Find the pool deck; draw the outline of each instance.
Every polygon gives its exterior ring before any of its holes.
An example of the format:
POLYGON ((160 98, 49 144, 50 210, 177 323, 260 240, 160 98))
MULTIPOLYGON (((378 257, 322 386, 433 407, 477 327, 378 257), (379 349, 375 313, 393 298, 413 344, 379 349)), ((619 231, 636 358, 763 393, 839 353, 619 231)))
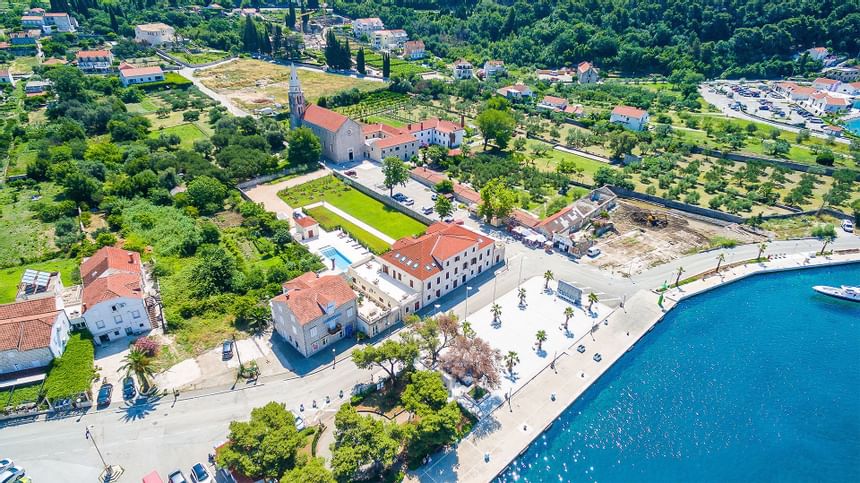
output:
POLYGON ((614 311, 594 334, 595 340, 587 344, 587 351, 581 354, 569 349, 559 356, 554 369, 547 366, 512 396, 508 404, 503 404, 478 423, 473 431, 454 448, 434 456, 428 464, 407 475, 406 481, 434 482, 486 482, 495 478, 542 433, 605 372, 640 340, 681 300, 726 284, 760 273, 800 269, 828 265, 860 262, 860 251, 812 258, 801 255, 786 256, 763 263, 755 263, 727 269, 716 275, 671 289, 666 292, 662 309, 657 304, 660 295, 655 291, 640 290, 627 300, 623 307, 614 311), (602 362, 595 362, 592 358, 596 351, 602 355, 602 362))
POLYGON ((318 236, 309 240, 301 241, 311 252, 320 256, 326 266, 327 270, 324 274, 337 274, 346 272, 346 268, 338 268, 332 269, 331 264, 331 260, 321 253, 321 250, 327 247, 331 247, 335 249, 352 264, 369 259, 371 256, 370 252, 346 235, 340 237, 338 231, 327 231, 320 228, 318 236))

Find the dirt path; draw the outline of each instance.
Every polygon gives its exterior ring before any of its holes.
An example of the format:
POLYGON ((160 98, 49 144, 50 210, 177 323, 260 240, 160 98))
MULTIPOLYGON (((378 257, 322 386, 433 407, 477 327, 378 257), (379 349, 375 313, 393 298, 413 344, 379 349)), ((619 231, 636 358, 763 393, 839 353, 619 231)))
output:
POLYGON ((218 93, 204 85, 202 81, 194 75, 198 71, 216 67, 236 60, 236 58, 231 58, 219 63, 213 64, 203 68, 194 68, 186 67, 179 70, 179 73, 190 80, 201 92, 217 101, 227 108, 230 113, 235 116, 242 117, 250 116, 251 114, 239 107, 228 97, 218 93))
POLYGON ((250 189, 246 191, 246 195, 255 203, 262 203, 264 208, 268 211, 275 213, 279 219, 291 219, 293 208, 283 201, 277 194, 281 190, 302 184, 306 182, 326 176, 331 172, 325 168, 317 171, 271 184, 262 184, 250 189))

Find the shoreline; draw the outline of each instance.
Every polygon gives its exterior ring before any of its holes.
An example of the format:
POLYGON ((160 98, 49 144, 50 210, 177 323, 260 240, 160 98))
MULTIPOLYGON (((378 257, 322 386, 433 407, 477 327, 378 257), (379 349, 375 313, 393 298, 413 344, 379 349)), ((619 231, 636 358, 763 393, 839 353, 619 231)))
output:
POLYGON ((594 341, 585 340, 586 352, 581 354, 574 349, 578 341, 558 356, 554 369, 548 365, 514 395, 509 402, 498 407, 476 426, 470 434, 445 453, 435 455, 432 462, 407 475, 407 481, 436 482, 460 481, 465 482, 482 482, 491 481, 503 473, 514 460, 528 451, 532 443, 554 424, 557 419, 618 361, 626 354, 672 310, 682 301, 717 288, 755 275, 820 267, 860 263, 860 251, 851 250, 846 253, 835 253, 810 259, 803 255, 791 255, 761 263, 753 263, 733 268, 716 275, 667 290, 664 294, 664 308, 657 307, 658 293, 654 290, 642 289, 627 300, 624 306, 615 310, 594 333, 594 341), (596 362, 592 357, 595 352, 602 354, 602 361, 596 362))

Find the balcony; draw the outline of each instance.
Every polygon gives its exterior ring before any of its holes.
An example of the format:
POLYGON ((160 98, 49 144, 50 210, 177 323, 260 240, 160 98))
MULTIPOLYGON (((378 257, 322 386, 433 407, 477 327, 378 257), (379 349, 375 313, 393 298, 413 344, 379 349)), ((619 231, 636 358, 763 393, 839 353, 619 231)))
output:
POLYGON ((336 334, 341 331, 343 327, 342 326, 339 322, 331 326, 330 325, 327 329, 329 335, 333 335, 336 334))

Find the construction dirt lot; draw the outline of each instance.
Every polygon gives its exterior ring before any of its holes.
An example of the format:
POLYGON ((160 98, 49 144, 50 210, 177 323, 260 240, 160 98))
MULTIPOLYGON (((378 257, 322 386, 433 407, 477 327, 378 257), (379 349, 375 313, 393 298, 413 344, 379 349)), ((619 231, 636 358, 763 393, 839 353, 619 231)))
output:
POLYGON ((741 244, 764 241, 766 237, 751 233, 742 229, 736 224, 718 225, 685 215, 681 212, 642 202, 630 200, 619 200, 618 205, 610 214, 610 219, 614 225, 616 231, 609 231, 599 238, 596 244, 601 250, 601 255, 593 259, 583 258, 590 264, 624 274, 635 274, 676 258, 698 252, 731 240, 741 244))
MULTIPOLYGON (((195 74, 205 86, 229 98, 238 105, 249 110, 272 107, 278 104, 284 106, 288 105, 288 95, 290 67, 252 59, 240 59, 211 68, 201 69, 195 74)), ((298 68, 297 72, 307 101, 314 102, 320 97, 355 88, 365 91, 383 88, 386 84, 343 75, 332 74, 303 68, 298 68)))

